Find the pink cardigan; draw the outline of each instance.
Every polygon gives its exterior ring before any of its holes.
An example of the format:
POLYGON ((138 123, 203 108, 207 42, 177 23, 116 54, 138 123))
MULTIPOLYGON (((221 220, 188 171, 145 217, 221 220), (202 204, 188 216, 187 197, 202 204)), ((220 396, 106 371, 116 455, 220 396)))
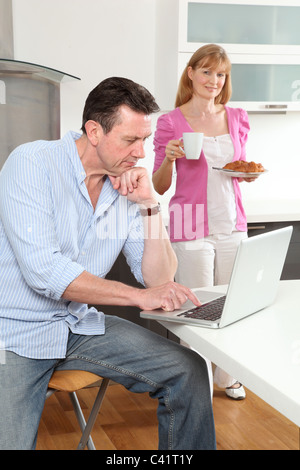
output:
MULTIPOLYGON (((171 199, 169 205, 170 220, 169 225, 170 241, 186 241, 205 237, 209 235, 207 209, 207 180, 208 168, 206 159, 202 149, 199 160, 188 160, 184 158, 176 160, 177 181, 175 194, 171 199)), ((181 112, 179 107, 172 111, 159 117, 154 139, 155 159, 153 173, 159 168, 165 157, 165 147, 170 140, 176 140, 182 138, 182 133, 193 131, 181 112)), ((250 128, 247 113, 243 109, 237 108, 224 107, 227 113, 229 130, 234 148, 234 160, 246 160, 245 146, 250 128)), ((233 177, 233 184, 235 195, 237 216, 236 231, 247 231, 246 215, 243 207, 238 179, 233 177)))

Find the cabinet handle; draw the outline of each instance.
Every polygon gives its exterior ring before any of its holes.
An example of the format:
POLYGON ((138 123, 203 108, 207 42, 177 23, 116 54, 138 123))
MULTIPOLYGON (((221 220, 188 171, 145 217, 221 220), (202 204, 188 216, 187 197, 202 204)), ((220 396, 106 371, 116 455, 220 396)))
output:
POLYGON ((265 108, 268 109, 287 109, 288 107, 288 105, 283 105, 285 104, 281 105, 269 104, 270 105, 265 105, 265 108))
POLYGON ((263 226, 252 226, 248 227, 248 230, 259 230, 264 229, 267 227, 265 226, 261 225, 263 226))

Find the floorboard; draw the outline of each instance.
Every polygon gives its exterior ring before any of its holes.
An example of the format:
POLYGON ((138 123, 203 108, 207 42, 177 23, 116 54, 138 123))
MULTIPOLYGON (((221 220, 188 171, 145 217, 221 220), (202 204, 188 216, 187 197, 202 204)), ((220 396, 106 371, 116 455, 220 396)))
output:
MULTIPOLYGON (((215 388, 213 402, 217 443, 218 450, 299 450, 299 428, 247 389, 247 400, 237 401, 229 399, 222 390, 215 388)), ((119 385, 112 385, 108 389, 100 412, 92 433, 93 438, 96 448, 100 450, 157 450, 158 440, 156 409, 157 403, 146 394, 133 394, 119 385)), ((75 449, 80 438, 80 431, 67 394, 59 392, 51 396, 46 402, 39 429, 37 444, 37 450, 70 450, 75 449)), ((96 393, 96 389, 87 389, 79 392, 78 396, 85 415, 91 407, 96 393)))

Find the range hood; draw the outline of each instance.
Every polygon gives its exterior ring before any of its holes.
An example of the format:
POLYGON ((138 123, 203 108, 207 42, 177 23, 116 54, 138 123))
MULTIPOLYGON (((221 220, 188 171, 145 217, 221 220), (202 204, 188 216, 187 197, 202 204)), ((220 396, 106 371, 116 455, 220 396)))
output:
POLYGON ((44 77, 54 81, 60 82, 64 80, 73 79, 79 80, 79 78, 73 75, 42 65, 14 60, 13 22, 12 4, 12 0, 0 0, 0 74, 34 74, 38 76, 44 77))
POLYGON ((45 66, 27 62, 18 61, 11 59, 7 59, 0 57, 0 80, 1 76, 10 75, 33 75, 51 80, 57 82, 61 82, 71 80, 80 80, 80 78, 70 74, 51 68, 45 66))
POLYGON ((14 59, 12 0, 0 0, 0 170, 11 151, 17 146, 23 143, 40 139, 51 140, 60 139, 60 84, 68 80, 81 80, 78 77, 46 66, 14 59))
POLYGON ((0 57, 7 58, 12 58, 14 53, 13 34, 12 8, 12 0, 0 0, 0 57))

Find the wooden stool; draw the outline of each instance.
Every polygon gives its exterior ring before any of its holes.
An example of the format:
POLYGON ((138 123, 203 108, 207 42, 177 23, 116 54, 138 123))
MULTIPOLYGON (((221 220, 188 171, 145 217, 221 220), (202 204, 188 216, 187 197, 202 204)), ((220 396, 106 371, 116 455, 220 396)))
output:
POLYGON ((55 371, 52 376, 49 382, 46 398, 58 391, 68 392, 78 421, 81 429, 82 435, 77 450, 82 450, 87 446, 89 450, 96 450, 92 439, 90 435, 92 429, 100 409, 107 387, 109 383, 109 379, 100 377, 99 376, 89 372, 77 370, 67 370, 63 371, 55 371), (87 387, 100 387, 87 422, 85 420, 76 392, 87 387))

